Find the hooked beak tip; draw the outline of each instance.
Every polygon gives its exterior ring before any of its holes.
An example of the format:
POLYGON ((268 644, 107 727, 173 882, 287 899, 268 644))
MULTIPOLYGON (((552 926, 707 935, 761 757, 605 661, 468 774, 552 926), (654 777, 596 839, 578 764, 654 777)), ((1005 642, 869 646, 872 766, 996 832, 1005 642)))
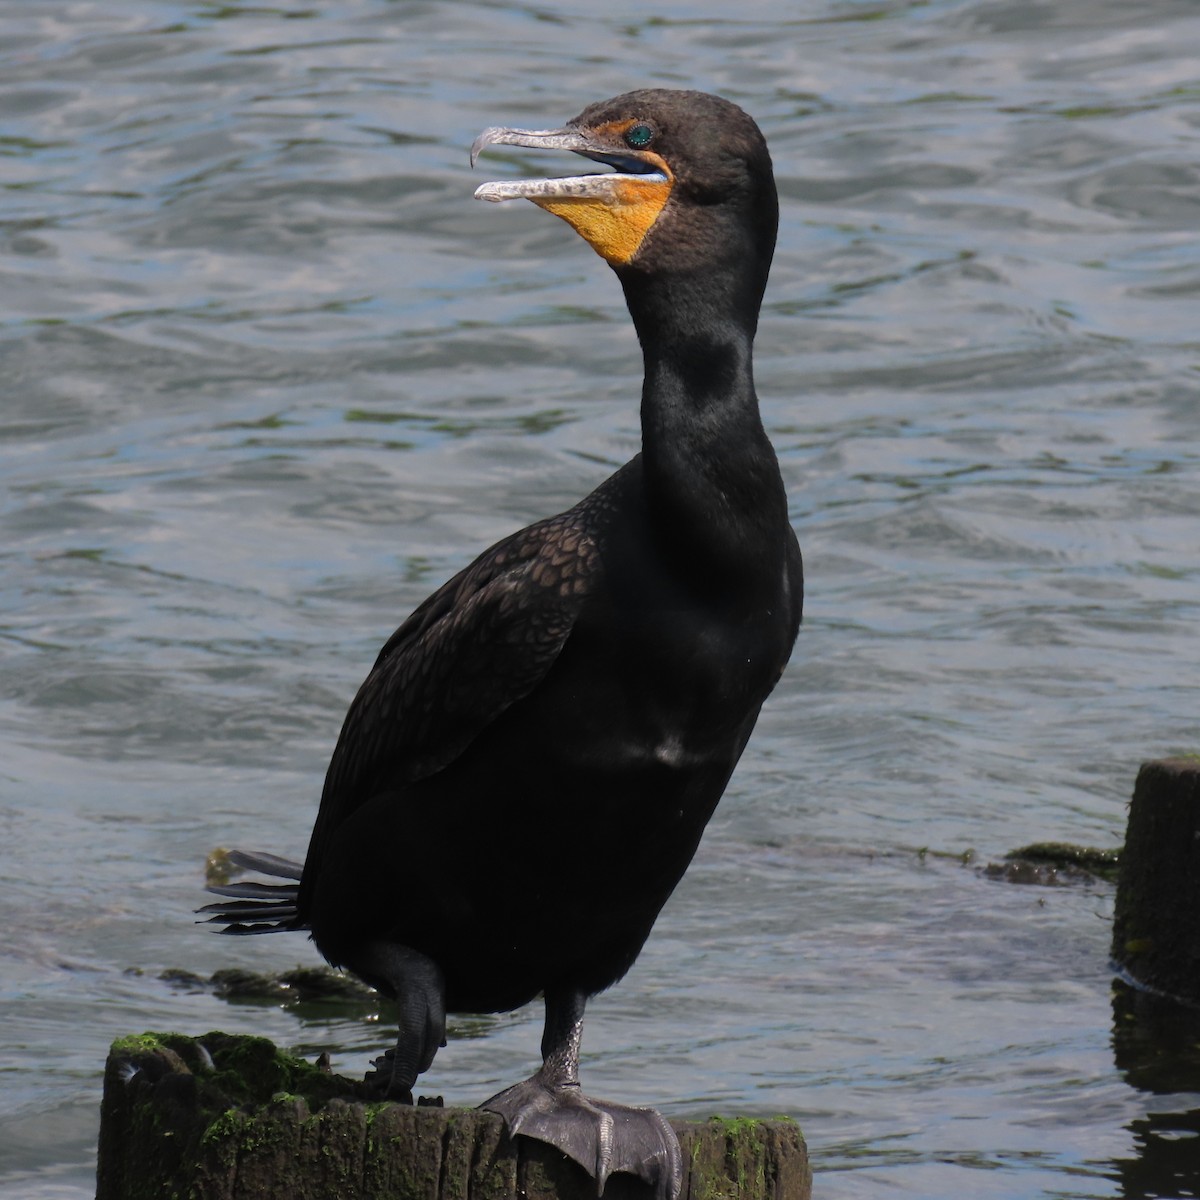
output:
POLYGON ((494 128, 488 128, 481 132, 474 140, 470 148, 470 165, 472 169, 475 167, 478 158, 483 150, 490 142, 490 135, 494 133, 494 128))

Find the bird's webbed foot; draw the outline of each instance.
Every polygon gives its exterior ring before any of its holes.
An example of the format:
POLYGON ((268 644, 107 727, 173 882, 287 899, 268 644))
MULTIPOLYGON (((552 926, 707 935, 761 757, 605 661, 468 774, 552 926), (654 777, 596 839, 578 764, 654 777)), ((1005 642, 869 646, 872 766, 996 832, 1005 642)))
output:
POLYGON ((406 947, 384 943, 377 943, 366 948, 361 957, 356 957, 352 969, 382 990, 395 996, 399 1009, 399 1029, 396 1046, 374 1060, 363 1081, 362 1090, 370 1099, 385 1099, 407 1104, 413 1103, 412 1090, 418 1075, 428 1069, 440 1047, 445 1045, 446 1022, 444 981, 440 969, 431 959, 406 947))
POLYGON ((682 1185, 682 1157, 677 1137, 668 1122, 655 1110, 631 1107, 588 1097, 576 1083, 554 1083, 540 1073, 505 1090, 479 1107, 503 1116, 511 1135, 521 1134, 553 1145, 582 1166, 597 1180, 597 1195, 602 1195, 609 1175, 618 1172, 633 1173, 655 1188, 657 1200, 676 1200, 682 1185))

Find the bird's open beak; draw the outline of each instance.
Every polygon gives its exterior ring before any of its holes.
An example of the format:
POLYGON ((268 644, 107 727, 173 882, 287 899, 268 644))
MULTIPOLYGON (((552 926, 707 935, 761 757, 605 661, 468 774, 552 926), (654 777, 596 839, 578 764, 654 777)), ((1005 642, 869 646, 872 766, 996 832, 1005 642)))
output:
POLYGON ((668 198, 674 179, 664 160, 654 152, 620 149, 599 140, 584 129, 528 130, 494 126, 481 132, 471 147, 471 165, 487 145, 509 145, 535 149, 568 150, 613 167, 614 171, 555 178, 509 180, 484 183, 474 192, 475 198, 495 202, 525 198, 566 220, 608 261, 616 266, 630 261, 668 198))
POLYGON ((536 202, 544 198, 592 198, 611 203, 617 191, 628 182, 665 184, 669 177, 661 160, 655 155, 619 151, 596 143, 581 130, 566 128, 555 130, 527 130, 493 126, 485 130, 476 138, 471 148, 471 165, 474 166, 480 153, 487 145, 510 145, 536 149, 568 150, 614 167, 615 173, 597 173, 559 178, 513 180, 484 183, 476 190, 474 198, 496 202, 517 198, 527 198, 536 202))

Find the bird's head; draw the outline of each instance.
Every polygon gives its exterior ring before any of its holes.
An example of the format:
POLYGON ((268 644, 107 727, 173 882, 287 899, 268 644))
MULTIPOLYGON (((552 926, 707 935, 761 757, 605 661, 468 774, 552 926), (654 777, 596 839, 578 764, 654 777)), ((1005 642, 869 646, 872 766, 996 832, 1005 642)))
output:
POLYGON ((763 136, 754 121, 737 105, 706 93, 646 88, 593 104, 559 130, 530 130, 494 126, 481 133, 472 147, 472 163, 487 145, 570 150, 615 170, 561 178, 509 180, 482 184, 474 196, 495 202, 524 197, 567 221, 619 273, 692 271, 740 260, 743 269, 760 266, 763 280, 773 251, 777 221, 777 202, 770 157, 763 136))

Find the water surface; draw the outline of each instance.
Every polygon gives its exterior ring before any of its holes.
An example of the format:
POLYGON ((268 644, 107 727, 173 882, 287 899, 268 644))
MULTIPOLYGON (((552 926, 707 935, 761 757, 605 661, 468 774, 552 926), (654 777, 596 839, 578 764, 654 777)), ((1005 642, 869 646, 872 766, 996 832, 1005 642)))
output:
MULTIPOLYGON (((806 558, 809 598, 797 651, 690 871, 629 978, 592 1004, 583 1071, 592 1090, 681 1114, 790 1113, 804 1125, 822 1197, 1100 1197, 1198 1194, 1200 1078, 1180 1071, 1168 1087, 1132 1067, 1112 1029, 1108 886, 1018 887, 986 877, 980 865, 1034 839, 1116 845, 1139 761, 1197 747, 1197 604, 1200 14, 1188 1, 990 0, 608 3, 109 4, 0 0, 0 643, 0 831, 5 854, 0 891, 0 1196, 77 1199, 91 1194, 102 1058, 112 1037, 145 1029, 257 1031, 355 1073, 391 1036, 381 1024, 226 1003, 158 981, 159 971, 315 961, 303 938, 221 940, 191 923, 207 851, 224 843, 302 854, 328 756, 348 700, 387 634, 428 591, 500 535, 572 503, 636 450, 640 357, 612 273, 563 226, 530 206, 484 207, 469 198, 479 180, 556 165, 515 154, 470 173, 466 147, 487 124, 556 125, 593 100, 646 84, 718 90, 755 114, 771 142, 783 201, 780 244, 759 337, 757 379, 806 558)), ((537 1010, 458 1024, 425 1083, 452 1103, 474 1103, 533 1068, 541 1028, 537 1010)))

